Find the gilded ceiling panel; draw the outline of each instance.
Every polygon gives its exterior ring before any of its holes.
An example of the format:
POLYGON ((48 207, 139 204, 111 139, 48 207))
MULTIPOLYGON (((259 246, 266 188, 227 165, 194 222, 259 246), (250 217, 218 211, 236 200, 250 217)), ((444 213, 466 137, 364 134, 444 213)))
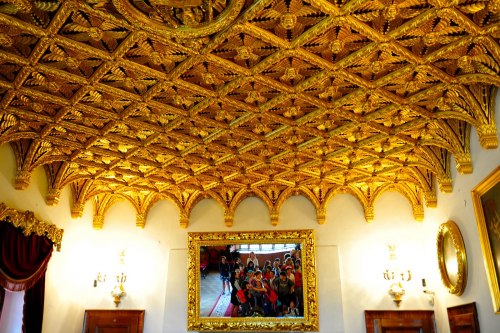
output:
POLYGON ((0 1, 0 143, 11 143, 17 162, 16 188, 25 188, 35 167, 44 166, 49 182, 47 202, 54 205, 63 186, 71 186, 73 197, 72 215, 79 216, 86 201, 94 201, 96 216, 95 227, 103 227, 103 212, 120 197, 131 201, 138 210, 138 226, 144 226, 144 217, 151 205, 162 199, 170 199, 179 207, 181 226, 187 226, 192 207, 203 198, 212 197, 224 206, 226 224, 230 227, 235 207, 246 197, 256 195, 268 204, 274 225, 281 205, 290 195, 303 194, 318 210, 318 223, 325 223, 324 209, 328 200, 337 193, 349 193, 361 200, 367 221, 373 219, 373 203, 384 191, 397 190, 411 202, 416 220, 423 219, 423 205, 436 206, 436 190, 452 191, 451 164, 462 174, 474 171, 469 146, 473 126, 483 147, 491 150, 498 146, 493 104, 500 81, 500 0, 394 0, 353 1, 341 0, 235 0, 219 1, 197 0, 34 0, 0 1))

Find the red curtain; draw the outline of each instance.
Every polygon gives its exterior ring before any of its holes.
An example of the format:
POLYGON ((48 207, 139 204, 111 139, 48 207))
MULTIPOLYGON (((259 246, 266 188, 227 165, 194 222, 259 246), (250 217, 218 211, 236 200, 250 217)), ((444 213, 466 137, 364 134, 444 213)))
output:
POLYGON ((3 307, 5 296, 5 289, 2 287, 0 287, 0 318, 1 316, 1 315, 3 307))
POLYGON ((29 236, 25 236, 21 229, 15 227, 9 223, 4 222, 0 222, 0 286, 11 291, 25 291, 23 315, 23 333, 41 333, 42 329, 44 297, 45 283, 45 274, 53 249, 53 243, 46 237, 33 234, 29 236))

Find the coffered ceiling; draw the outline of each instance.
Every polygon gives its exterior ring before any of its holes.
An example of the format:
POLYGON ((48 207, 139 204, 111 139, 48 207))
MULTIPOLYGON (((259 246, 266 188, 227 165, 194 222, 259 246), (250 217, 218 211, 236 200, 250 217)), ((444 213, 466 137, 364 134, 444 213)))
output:
POLYGON ((493 104, 500 81, 500 0, 383 0, 365 1, 329 0, 45 0, 0 0, 0 144, 9 143, 15 153, 17 168, 15 188, 25 189, 35 168, 43 167, 48 180, 47 204, 56 204, 64 186, 71 187, 73 216, 80 216, 87 201, 95 202, 94 228, 102 228, 105 211, 118 199, 128 199, 137 209, 137 226, 144 226, 149 208, 160 199, 172 200, 180 210, 180 226, 187 227, 192 207, 203 198, 214 198, 225 208, 225 225, 232 226, 235 207, 247 196, 258 196, 269 206, 272 225, 278 224, 281 204, 292 195, 304 195, 315 206, 319 223, 325 222, 325 205, 336 193, 352 193, 363 205, 367 221, 373 219, 373 204, 381 193, 390 190, 401 192, 412 205, 415 219, 423 219, 423 206, 436 206, 437 191, 452 191, 451 158, 460 173, 471 173, 470 136, 473 126, 484 149, 493 149, 498 146, 493 104))

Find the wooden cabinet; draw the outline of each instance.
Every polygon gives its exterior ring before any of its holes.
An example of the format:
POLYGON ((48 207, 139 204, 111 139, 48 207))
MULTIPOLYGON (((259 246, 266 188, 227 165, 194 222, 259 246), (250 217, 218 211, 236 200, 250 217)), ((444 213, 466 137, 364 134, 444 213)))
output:
POLYGON ((466 304, 447 308, 448 318, 449 318, 450 332, 453 333, 480 333, 479 321, 475 302, 466 304))
POLYGON ((84 318, 83 333, 143 333, 144 319, 145 310, 86 310, 84 318))
POLYGON ((365 313, 366 333, 435 333, 434 311, 421 310, 383 311, 371 311, 367 310, 365 313))

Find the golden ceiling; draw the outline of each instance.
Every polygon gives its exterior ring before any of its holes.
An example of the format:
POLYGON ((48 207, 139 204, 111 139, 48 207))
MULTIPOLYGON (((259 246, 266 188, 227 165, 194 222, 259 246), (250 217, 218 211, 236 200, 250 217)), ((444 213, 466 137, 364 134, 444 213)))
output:
POLYGON ((104 213, 117 199, 129 199, 137 210, 137 226, 143 226, 149 208, 160 199, 171 199, 179 208, 181 225, 186 228, 193 205, 203 198, 214 198, 224 207, 226 224, 231 227, 235 208, 246 196, 258 196, 269 206, 272 225, 278 224, 280 205, 293 194, 305 195, 315 207, 319 224, 325 222, 325 203, 336 193, 351 193, 362 202, 367 220, 373 219, 373 202, 386 190, 400 191, 411 203, 416 220, 423 219, 423 205, 436 206, 437 190, 448 192, 452 190, 451 157, 460 173, 471 173, 470 134, 474 126, 483 148, 497 148, 497 133, 494 117, 494 101, 500 81, 500 0, 376 0, 372 1, 322 0, 9 0, 0 2, 0 144, 9 142, 17 159, 16 189, 26 189, 33 171, 42 165, 48 178, 47 204, 56 204, 63 188, 70 185, 73 201, 71 209, 74 216, 81 215, 86 201, 93 200, 95 209, 94 227, 102 227, 104 213))

